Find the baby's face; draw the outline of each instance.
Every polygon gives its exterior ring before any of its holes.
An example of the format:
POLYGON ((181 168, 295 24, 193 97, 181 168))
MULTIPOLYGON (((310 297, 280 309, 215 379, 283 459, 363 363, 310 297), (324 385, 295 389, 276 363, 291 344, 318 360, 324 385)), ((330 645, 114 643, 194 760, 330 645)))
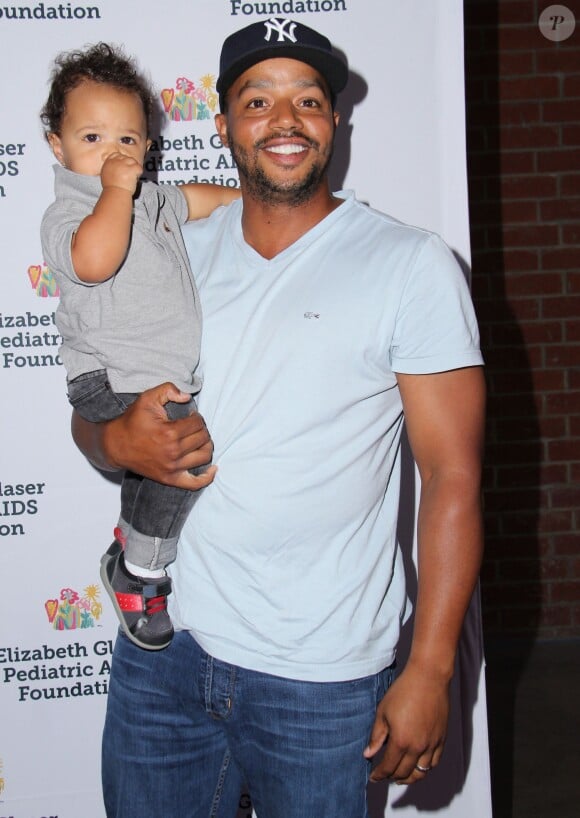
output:
POLYGON ((132 157, 142 164, 148 147, 147 136, 147 126, 141 100, 137 95, 121 89, 87 80, 67 93, 66 107, 62 122, 60 135, 49 134, 49 142, 58 161, 69 170, 84 175, 99 176, 103 165, 108 156, 116 152, 132 157))

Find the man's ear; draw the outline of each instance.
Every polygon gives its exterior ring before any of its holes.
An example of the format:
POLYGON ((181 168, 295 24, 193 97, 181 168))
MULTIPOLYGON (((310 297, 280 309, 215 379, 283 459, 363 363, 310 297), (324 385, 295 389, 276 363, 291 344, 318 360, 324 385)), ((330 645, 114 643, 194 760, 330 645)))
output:
POLYGON ((60 164, 64 166, 64 161, 61 140, 57 134, 50 132, 47 137, 47 140, 50 146, 55 157, 60 164))
POLYGON ((229 147, 227 132, 227 128, 226 117, 223 113, 220 113, 215 115, 215 124, 218 135, 224 147, 229 147))

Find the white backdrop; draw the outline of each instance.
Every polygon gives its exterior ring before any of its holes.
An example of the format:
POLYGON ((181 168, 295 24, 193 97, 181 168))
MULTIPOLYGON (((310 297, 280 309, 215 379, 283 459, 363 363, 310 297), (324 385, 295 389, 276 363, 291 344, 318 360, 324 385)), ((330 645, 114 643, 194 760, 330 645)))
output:
MULTIPOLYGON (((118 503, 118 485, 88 466, 69 438, 69 411, 53 318, 58 293, 43 261, 38 234, 42 213, 52 198, 52 157, 43 139, 37 114, 45 101, 50 64, 58 52, 103 40, 123 45, 151 75, 164 111, 153 135, 159 151, 152 152, 148 170, 161 182, 210 179, 235 186, 237 177, 229 156, 214 137, 215 83, 221 41, 232 31, 273 13, 294 17, 322 31, 348 55, 352 78, 339 103, 342 118, 332 174, 333 186, 355 187, 360 198, 401 219, 440 232, 468 267, 469 252, 464 133, 462 3, 458 0, 286 0, 276 3, 229 0, 106 0, 50 5, 50 0, 24 6, 0 5, 0 82, 2 114, 0 140, 0 233, 4 285, 0 307, 0 545, 3 568, 0 601, 0 818, 103 818, 99 774, 100 737, 116 618, 99 581, 99 557, 110 541, 118 503)), ((485 700, 478 600, 470 611, 458 662, 453 717, 444 764, 413 788, 370 787, 371 816, 431 813, 458 818, 491 817, 485 700)), ((401 538, 408 551, 409 581, 413 587, 412 527, 415 475, 410 463, 406 475, 407 509, 401 520, 401 538)), ((247 799, 241 800, 240 817, 252 814, 247 799)))

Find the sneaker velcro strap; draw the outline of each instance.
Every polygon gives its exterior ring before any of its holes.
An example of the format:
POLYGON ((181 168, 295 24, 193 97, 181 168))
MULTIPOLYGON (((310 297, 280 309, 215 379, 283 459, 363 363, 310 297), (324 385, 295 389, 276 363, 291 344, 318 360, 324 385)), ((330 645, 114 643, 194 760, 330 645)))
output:
POLYGON ((166 597, 171 591, 171 579, 167 577, 157 582, 142 585, 139 592, 133 593, 125 593, 116 591, 115 595, 119 608, 123 611, 141 611, 145 610, 147 600, 159 597, 166 597))
POLYGON ((119 607, 122 611, 144 611, 144 602, 142 594, 128 594, 119 592, 115 592, 115 596, 119 607))

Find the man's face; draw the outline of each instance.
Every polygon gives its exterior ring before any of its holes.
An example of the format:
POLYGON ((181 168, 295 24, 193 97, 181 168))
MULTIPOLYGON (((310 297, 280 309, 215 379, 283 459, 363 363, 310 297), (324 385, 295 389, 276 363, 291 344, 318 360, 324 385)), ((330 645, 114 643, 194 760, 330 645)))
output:
POLYGON ((300 61, 284 58, 273 58, 256 64, 239 76, 227 93, 227 112, 216 116, 216 126, 223 143, 230 149, 237 165, 244 192, 266 204, 299 204, 310 199, 319 188, 331 158, 334 134, 338 121, 338 114, 333 112, 328 88, 324 79, 315 69, 300 61))

